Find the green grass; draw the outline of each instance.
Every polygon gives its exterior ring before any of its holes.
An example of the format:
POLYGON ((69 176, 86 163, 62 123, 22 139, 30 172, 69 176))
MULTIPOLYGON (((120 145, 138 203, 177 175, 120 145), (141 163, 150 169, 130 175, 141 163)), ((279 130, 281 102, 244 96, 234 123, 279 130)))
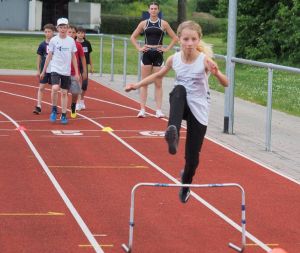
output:
MULTIPOLYGON (((17 69, 36 70, 36 51, 39 44, 43 39, 43 36, 24 36, 26 35, 12 36, 0 35, 0 49, 1 53, 0 64, 0 68, 5 69, 17 69)), ((236 65, 235 96, 262 105, 266 105, 267 99, 267 69, 238 64, 236 65)), ((300 116, 300 87, 299 74, 292 74, 288 72, 280 71, 274 71, 273 88, 273 108, 293 115, 300 116)), ((127 74, 137 74, 138 55, 136 50, 129 41, 127 55, 127 74)), ((115 40, 115 46, 114 59, 115 63, 114 70, 115 74, 123 74, 123 41, 115 40)), ((105 37, 103 45, 103 73, 110 73, 111 49, 111 39, 105 37)), ((222 42, 219 35, 204 36, 204 41, 213 44, 214 52, 218 54, 226 54, 226 43, 222 42)), ((94 50, 92 55, 95 71, 99 73, 99 38, 95 37, 88 37, 92 44, 94 50)), ((210 80, 210 85, 212 89, 223 92, 224 90, 216 81, 213 77, 210 80)), ((224 61, 218 59, 218 64, 224 73, 225 67, 224 61)), ((170 51, 165 54, 165 59, 174 52, 170 51)), ((166 37, 164 43, 168 44, 170 38, 166 37)), ((175 75, 170 72, 169 76, 175 75)))

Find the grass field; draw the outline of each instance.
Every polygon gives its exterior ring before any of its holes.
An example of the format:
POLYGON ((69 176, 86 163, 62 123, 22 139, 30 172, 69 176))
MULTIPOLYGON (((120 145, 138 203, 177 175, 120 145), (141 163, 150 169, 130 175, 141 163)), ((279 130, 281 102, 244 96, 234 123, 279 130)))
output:
MULTIPOLYGON (((15 35, 0 35, 0 49, 1 53, 0 64, 0 69, 36 69, 36 51, 39 44, 43 39, 43 35, 37 36, 15 35)), ((235 96, 262 105, 266 105, 267 99, 267 78, 268 74, 266 69, 237 64, 236 71, 235 96)), ((273 88, 273 108, 293 115, 300 116, 300 82, 299 75, 281 71, 274 71, 273 88)), ((114 63, 114 74, 120 74, 123 72, 123 41, 119 40, 115 40, 114 63)), ((127 61, 127 74, 137 74, 138 54, 134 47, 128 42, 127 61)), ((103 73, 110 73, 111 55, 111 39, 105 38, 103 41, 103 73)), ((204 37, 205 42, 213 44, 214 53, 226 55, 226 43, 223 42, 218 35, 204 37)), ((99 73, 99 47, 100 41, 98 37, 88 37, 93 47, 92 59, 94 64, 95 71, 99 73)), ((214 78, 210 78, 210 84, 211 88, 220 91, 224 90, 221 86, 217 84, 214 78)), ((223 61, 217 61, 222 71, 225 71, 225 65, 223 61)), ((165 59, 174 52, 175 51, 171 51, 165 54, 165 59)), ((166 44, 169 42, 167 37, 164 42, 166 44)), ((170 76, 174 75, 171 72, 170 76)))

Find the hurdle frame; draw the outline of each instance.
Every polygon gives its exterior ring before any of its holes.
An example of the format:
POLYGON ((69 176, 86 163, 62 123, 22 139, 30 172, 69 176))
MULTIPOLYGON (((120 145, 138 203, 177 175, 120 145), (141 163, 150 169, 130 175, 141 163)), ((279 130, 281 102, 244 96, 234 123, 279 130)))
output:
POLYGON ((125 252, 130 253, 132 252, 133 238, 133 231, 135 223, 134 222, 134 213, 135 197, 135 193, 138 188, 143 187, 179 187, 200 188, 213 188, 230 187, 234 187, 240 189, 241 193, 241 228, 242 234, 241 243, 241 247, 229 242, 228 246, 238 252, 243 252, 245 248, 246 244, 246 211, 245 196, 245 192, 242 186, 236 183, 226 183, 204 184, 179 184, 157 183, 149 183, 143 182, 145 183, 139 183, 135 185, 132 189, 131 194, 130 217, 129 224, 129 234, 128 245, 124 244, 121 245, 125 252))

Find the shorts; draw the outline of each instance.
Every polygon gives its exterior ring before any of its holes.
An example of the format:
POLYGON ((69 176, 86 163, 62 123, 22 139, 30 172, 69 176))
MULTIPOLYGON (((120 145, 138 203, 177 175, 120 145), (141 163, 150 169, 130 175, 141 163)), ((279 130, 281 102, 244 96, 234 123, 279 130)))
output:
POLYGON ((81 94, 82 92, 81 88, 79 83, 74 76, 71 76, 71 84, 69 90, 70 93, 76 95, 81 94))
POLYGON ((145 65, 150 65, 158 67, 162 66, 164 62, 163 55, 163 53, 158 51, 154 48, 153 48, 151 49, 150 49, 146 52, 143 53, 142 58, 142 64, 145 65))
POLYGON ((43 84, 52 84, 51 79, 51 73, 45 73, 44 77, 42 78, 44 79, 40 79, 40 83, 43 84))
POLYGON ((56 85, 56 84, 60 85, 60 88, 63 89, 69 90, 69 88, 71 84, 71 80, 70 76, 67 76, 61 75, 55 72, 51 72, 51 79, 52 85, 56 85))

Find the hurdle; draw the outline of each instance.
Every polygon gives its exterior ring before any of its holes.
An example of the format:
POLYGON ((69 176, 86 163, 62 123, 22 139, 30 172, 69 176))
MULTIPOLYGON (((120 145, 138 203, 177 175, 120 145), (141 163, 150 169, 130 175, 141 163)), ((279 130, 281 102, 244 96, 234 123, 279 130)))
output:
POLYGON ((245 196, 245 192, 242 186, 236 183, 213 184, 176 184, 156 183, 138 183, 132 188, 131 195, 130 215, 129 226, 129 236, 128 245, 124 244, 121 245, 125 252, 130 253, 132 252, 133 238, 133 231, 135 223, 134 222, 134 214, 135 194, 136 190, 140 187, 180 187, 201 188, 205 188, 226 187, 235 187, 240 189, 242 198, 241 199, 241 233, 242 231, 241 247, 238 246, 230 242, 228 244, 229 247, 238 252, 243 252, 245 248, 246 244, 246 217, 245 196))

